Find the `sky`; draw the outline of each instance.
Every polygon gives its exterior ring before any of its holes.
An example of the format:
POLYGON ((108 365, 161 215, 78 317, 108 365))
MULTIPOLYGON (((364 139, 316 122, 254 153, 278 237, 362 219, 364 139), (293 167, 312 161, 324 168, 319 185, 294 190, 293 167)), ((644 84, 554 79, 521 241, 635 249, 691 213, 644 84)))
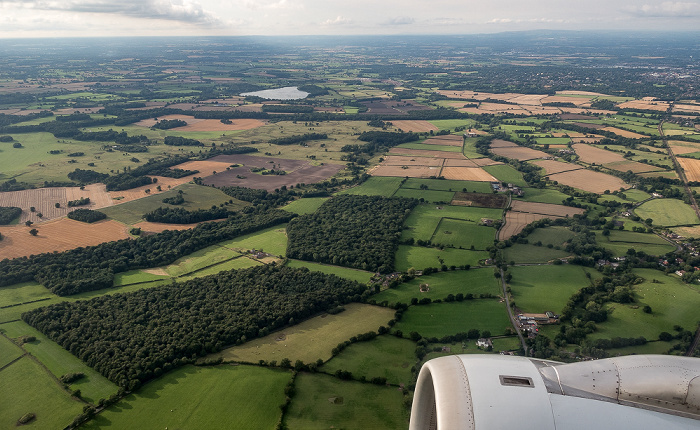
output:
POLYGON ((170 36, 243 35, 362 35, 405 34, 467 34, 530 30, 619 30, 700 31, 700 1, 606 0, 569 1, 565 0, 324 0, 30 0, 0 0, 0 38, 53 37, 170 36))

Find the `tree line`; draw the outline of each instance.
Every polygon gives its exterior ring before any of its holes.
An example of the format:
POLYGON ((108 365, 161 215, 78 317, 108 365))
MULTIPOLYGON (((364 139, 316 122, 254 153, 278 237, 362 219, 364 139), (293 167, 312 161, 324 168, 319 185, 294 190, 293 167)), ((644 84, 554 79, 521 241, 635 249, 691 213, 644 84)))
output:
POLYGON ((181 207, 175 208, 161 207, 145 214, 144 217, 146 221, 173 224, 191 224, 200 222, 227 218, 231 213, 226 208, 213 206, 211 209, 201 209, 193 211, 189 211, 181 207))

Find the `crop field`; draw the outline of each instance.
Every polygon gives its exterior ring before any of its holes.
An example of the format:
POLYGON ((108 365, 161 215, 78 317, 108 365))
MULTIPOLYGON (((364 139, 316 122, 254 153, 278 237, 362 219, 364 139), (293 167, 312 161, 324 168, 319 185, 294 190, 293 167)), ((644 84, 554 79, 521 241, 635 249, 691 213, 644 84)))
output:
POLYGON ((105 220, 89 224, 66 218, 62 218, 30 227, 22 225, 4 227, 0 227, 0 234, 4 235, 0 245, 0 260, 6 258, 14 258, 47 252, 62 251, 84 246, 96 245, 105 242, 128 238, 129 236, 124 225, 112 220, 105 220), (35 237, 28 233, 31 228, 35 228, 39 231, 35 237))
MULTIPOLYGON (((448 151, 441 151, 421 149, 417 149, 398 147, 394 147, 389 150, 389 155, 400 155, 412 157, 424 157, 465 160, 466 158, 460 151, 456 152, 448 151)), ((433 147, 425 145, 429 148, 433 147)))
POLYGON ((284 401, 284 387, 292 377, 289 371, 249 366, 231 366, 197 367, 188 364, 150 383, 100 414, 83 428, 91 429, 114 428, 193 428, 222 429, 245 428, 273 428, 281 415, 279 407, 284 401))
POLYGON ((548 189, 528 188, 523 189, 524 195, 521 199, 527 202, 536 202, 554 204, 561 204, 563 200, 569 197, 569 196, 557 190, 548 189))
POLYGON ((511 183, 517 186, 524 187, 528 185, 523 178, 521 173, 512 167, 507 165, 491 165, 489 166, 485 166, 483 169, 495 177, 502 182, 511 183))
POLYGON ((85 377, 69 385, 72 390, 80 389, 82 398, 95 404, 100 398, 107 398, 118 391, 118 387, 103 376, 56 343, 50 340, 42 333, 22 321, 4 323, 0 327, 8 337, 15 338, 26 335, 34 336, 36 341, 23 344, 24 349, 35 357, 57 378, 65 374, 79 372, 84 373, 85 377))
POLYGON ((132 201, 115 205, 101 210, 111 218, 124 223, 132 225, 141 221, 144 214, 152 211, 160 207, 168 207, 172 208, 179 207, 191 211, 202 209, 207 209, 233 200, 233 204, 226 206, 231 211, 237 211, 250 204, 248 203, 234 199, 217 189, 194 184, 184 184, 156 195, 151 195, 132 201), (163 199, 177 196, 179 191, 183 191, 184 203, 180 205, 171 205, 163 203, 163 199))
POLYGON ((448 267, 465 265, 478 266, 480 261, 488 258, 488 253, 483 251, 474 251, 451 248, 440 249, 438 248, 400 245, 396 254, 395 265, 397 271, 405 271, 412 267, 418 270, 424 269, 428 267, 439 267, 443 264, 448 267))
POLYGON ((513 276, 510 285, 516 307, 525 312, 536 313, 542 313, 549 311, 560 313, 572 295, 584 287, 590 285, 591 281, 586 277, 586 273, 591 273, 594 279, 598 276, 598 272, 587 270, 579 266, 565 264, 556 266, 526 266, 510 267, 509 270, 513 276))
POLYGON ((583 209, 564 206, 533 202, 524 202, 515 200, 512 204, 513 210, 506 212, 505 225, 499 230, 499 240, 504 240, 520 232, 527 225, 537 220, 546 218, 555 219, 583 212, 583 209))
POLYGON ((684 171, 689 182, 690 181, 700 181, 700 160, 680 157, 677 159, 684 171))
POLYGON ((353 280, 361 283, 366 284, 375 273, 349 268, 329 265, 298 260, 291 259, 287 261, 287 266, 296 268, 301 267, 305 267, 312 271, 316 271, 328 274, 332 274, 343 278, 353 280))
POLYGON ((409 418, 402 406, 403 395, 400 390, 394 387, 384 387, 371 384, 352 381, 343 381, 327 375, 302 373, 298 375, 295 381, 295 394, 285 416, 285 422, 290 429, 298 429, 319 430, 332 428, 353 429, 403 429, 407 428, 409 418))
POLYGON ((393 126, 398 129, 407 132, 420 132, 439 131, 439 128, 427 121, 421 120, 392 120, 393 126))
POLYGON ((635 209, 635 213, 641 218, 644 219, 652 218, 654 225, 669 226, 692 225, 700 223, 697 216, 691 207, 680 200, 674 199, 655 199, 647 202, 635 209))
POLYGON ((578 170, 584 168, 579 165, 572 163, 568 163, 559 161, 551 160, 532 160, 531 163, 540 167, 543 168, 548 175, 564 172, 575 170, 578 170))
POLYGON ((625 161, 627 160, 618 153, 609 151, 585 144, 574 144, 572 146, 581 161, 588 163, 604 164, 625 161))
POLYGON ((528 244, 516 244, 504 249, 503 254, 505 261, 520 263, 546 263, 556 259, 564 258, 570 256, 571 254, 564 251, 546 247, 547 246, 536 246, 528 244))
POLYGON ((492 335, 502 334, 506 328, 511 327, 505 304, 496 299, 477 299, 468 301, 411 306, 403 315, 402 319, 393 327, 397 330, 401 330, 405 336, 414 331, 425 337, 441 337, 463 332, 467 332, 471 329, 486 330, 490 331, 492 335))
POLYGON ((406 143, 397 146, 397 148, 406 148, 410 149, 431 151, 450 152, 456 152, 461 154, 462 151, 461 144, 458 146, 447 144, 427 143, 429 144, 419 143, 406 143))
POLYGON ((416 178, 427 178, 439 176, 441 169, 440 167, 423 166, 400 166, 380 164, 367 172, 374 176, 383 176, 403 178, 403 177, 416 178))
POLYGON ((597 325, 599 329, 589 337, 594 338, 633 337, 643 336, 650 340, 656 339, 661 331, 675 333, 672 326, 677 325, 694 332, 698 323, 697 309, 700 304, 700 292, 685 285, 680 279, 652 269, 634 269, 632 272, 646 279, 643 283, 633 286, 636 293, 636 302, 628 304, 609 303, 607 307, 612 310, 606 322, 597 325), (644 313, 642 309, 644 305, 648 305, 653 309, 651 314, 644 313), (658 283, 651 282, 656 279, 658 283))
POLYGON ((293 201, 282 208, 283 209, 293 213, 302 214, 308 214, 313 213, 329 198, 323 197, 318 197, 316 198, 304 198, 293 201))
POLYGON ((422 204, 415 207, 407 218, 404 224, 407 227, 402 234, 403 239, 411 237, 415 239, 430 240, 437 229, 440 222, 443 218, 448 218, 461 220, 465 220, 477 223, 483 218, 496 219, 500 219, 502 215, 502 210, 498 209, 493 209, 473 207, 455 206, 436 206, 428 204, 422 204))
POLYGON ((365 377, 368 381, 374 377, 386 377, 388 383, 396 385, 402 384, 407 385, 411 382, 411 368, 416 362, 415 352, 416 344, 408 339, 404 339, 389 335, 381 335, 370 341, 352 343, 339 354, 321 367, 320 371, 334 374, 337 370, 350 371, 354 378, 365 377))
POLYGON ((602 193, 606 190, 614 191, 620 189, 626 189, 630 186, 619 178, 614 176, 585 169, 580 169, 572 171, 556 174, 549 175, 550 179, 569 186, 593 193, 602 193))
POLYGON ((442 135, 440 136, 431 137, 422 142, 425 145, 454 146, 461 149, 463 145, 463 139, 464 139, 462 135, 442 135))
POLYGON ((482 294, 488 294, 497 295, 502 294, 500 281, 493 276, 493 270, 489 268, 477 268, 478 269, 448 271, 419 276, 394 288, 384 290, 371 297, 378 303, 385 301, 391 304, 398 303, 410 303, 412 298, 422 299, 427 297, 433 300, 438 299, 444 299, 450 294, 456 295, 460 293, 464 295, 471 294, 477 297, 482 294), (429 289, 426 293, 420 291, 420 284, 428 284, 429 289))
POLYGON ((388 321, 394 317, 394 310, 370 305, 352 303, 345 305, 346 310, 336 315, 323 314, 273 333, 261 338, 255 339, 244 344, 226 349, 208 357, 213 358, 222 357, 225 361, 256 363, 260 360, 280 362, 284 358, 290 359, 293 363, 297 360, 301 360, 306 363, 312 363, 319 359, 326 361, 332 357, 331 351, 334 347, 353 336, 371 331, 376 331, 382 325, 387 326, 388 321))
POLYGON ((454 120, 431 120, 430 122, 441 130, 445 130, 448 129, 452 130, 456 128, 461 126, 470 127, 474 125, 474 121, 467 119, 456 119, 454 120))
POLYGON ((616 134, 622 137, 637 139, 641 139, 648 138, 648 136, 646 135, 641 134, 618 128, 614 127, 604 127, 602 130, 611 132, 616 134))
POLYGON ((338 194, 369 195, 378 195, 388 197, 390 197, 400 188, 402 179, 397 177, 390 177, 372 176, 361 184, 342 191, 338 194))
POLYGON ((84 403, 73 398, 37 363, 29 357, 24 357, 0 372, 2 380, 2 390, 0 390, 0 403, 2 407, 2 413, 0 413, 0 427, 7 429, 15 428, 18 420, 27 413, 33 413, 37 416, 30 427, 40 429, 51 429, 62 428, 69 425, 72 421, 82 410, 84 403), (31 381, 31 389, 28 389, 28 381, 31 381))
POLYGON ((560 217, 565 217, 572 216, 575 214, 580 214, 584 212, 584 209, 567 206, 533 202, 525 202, 516 200, 513 201, 511 206, 513 211, 555 216, 560 217))
POLYGON ((436 244, 451 246, 458 248, 484 250, 489 246, 493 245, 496 231, 491 227, 477 225, 470 221, 442 218, 430 242, 436 244))
POLYGON ((656 172, 664 171, 661 168, 643 163, 638 162, 634 161, 630 161, 626 160, 621 162, 609 163, 604 166, 605 167, 612 170, 616 170, 622 172, 632 171, 633 173, 656 172))
POLYGON ((700 151, 700 143, 694 142, 672 140, 667 142, 668 144, 675 154, 679 155, 683 154, 692 153, 700 151))
POLYGON ((478 167, 444 167, 439 175, 446 179, 451 180, 461 180, 476 181, 490 182, 498 180, 495 177, 483 169, 478 167))
POLYGON ((228 248, 237 251, 242 252, 253 249, 260 250, 273 255, 282 256, 286 255, 287 241, 286 230, 286 225, 276 226, 230 240, 219 243, 218 246, 228 248))

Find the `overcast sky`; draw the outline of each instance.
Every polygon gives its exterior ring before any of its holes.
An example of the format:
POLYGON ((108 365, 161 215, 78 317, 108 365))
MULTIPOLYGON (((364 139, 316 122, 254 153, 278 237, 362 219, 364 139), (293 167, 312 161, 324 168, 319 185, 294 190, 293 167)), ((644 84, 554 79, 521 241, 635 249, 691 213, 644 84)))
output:
POLYGON ((380 34, 460 34, 545 29, 583 30, 588 29, 700 31, 700 1, 606 0, 569 1, 565 0, 335 0, 226 0, 0 0, 0 37, 121 36, 155 35, 317 35, 380 34))

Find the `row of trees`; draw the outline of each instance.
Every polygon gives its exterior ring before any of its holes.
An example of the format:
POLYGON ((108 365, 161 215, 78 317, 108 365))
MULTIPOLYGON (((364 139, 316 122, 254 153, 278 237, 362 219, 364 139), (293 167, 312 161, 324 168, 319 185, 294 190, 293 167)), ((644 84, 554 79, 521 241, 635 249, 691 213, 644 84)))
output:
POLYGON ((305 269, 280 268, 272 266, 261 266, 244 270, 228 271, 186 282, 142 290, 127 294, 107 295, 88 300, 61 303, 23 313, 23 319, 105 376, 122 387, 134 389, 140 384, 199 356, 219 351, 226 346, 243 342, 269 333, 294 321, 302 320, 339 304, 359 300, 367 289, 359 283, 305 269))
POLYGON ((226 218, 231 214, 228 209, 221 207, 214 206, 210 209, 204 210, 189 211, 183 208, 175 208, 161 207, 145 214, 144 217, 147 221, 174 224, 189 224, 226 218))
POLYGON ((287 252, 288 257, 298 259, 351 267, 384 273, 394 271, 394 255, 397 248, 404 219, 419 202, 414 199, 390 198, 372 196, 338 195, 326 202, 314 213, 301 216, 289 223, 287 230, 289 241, 287 252))
POLYGON ((215 223, 203 223, 192 229, 180 231, 167 231, 133 240, 128 239, 100 244, 100 245, 70 250, 60 253, 48 253, 0 261, 0 286, 6 286, 21 282, 36 281, 47 287, 56 294, 64 296, 82 292, 112 287, 114 274, 135 269, 156 267, 169 264, 181 257, 202 249, 215 243, 283 223, 292 219, 296 215, 280 210, 247 208, 240 212, 231 214, 226 221, 215 223))
POLYGON ((107 215, 102 212, 92 210, 84 208, 80 208, 72 211, 67 214, 68 218, 82 222, 91 223, 106 219, 107 215))
POLYGON ((302 144, 308 141, 316 140, 320 140, 327 139, 328 135, 325 133, 304 133, 306 134, 279 138, 270 140, 270 143, 281 145, 302 144))

